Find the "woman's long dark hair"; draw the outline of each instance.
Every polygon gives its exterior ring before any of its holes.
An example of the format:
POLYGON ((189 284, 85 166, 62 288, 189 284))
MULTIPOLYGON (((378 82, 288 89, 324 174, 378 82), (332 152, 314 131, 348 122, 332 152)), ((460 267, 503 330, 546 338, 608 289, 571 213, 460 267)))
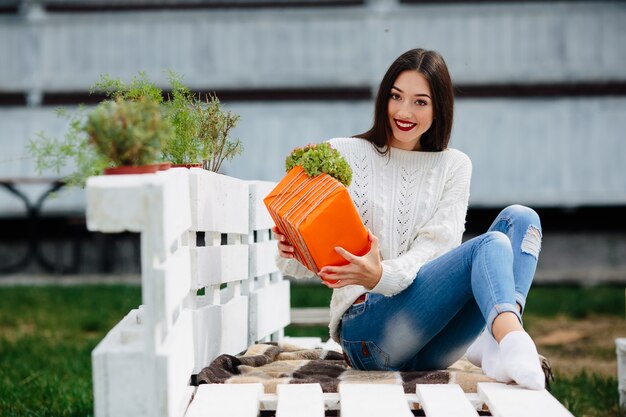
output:
POLYGON ((447 148, 451 133, 453 120, 453 107, 454 95, 452 83, 446 64, 443 58, 438 52, 421 49, 413 49, 404 53, 394 61, 387 71, 382 80, 377 94, 373 126, 369 131, 355 136, 369 141, 374 144, 379 152, 385 155, 388 151, 388 142, 392 132, 388 117, 388 105, 393 85, 400 73, 407 70, 413 70, 422 74, 430 85, 434 110, 433 114, 434 118, 432 125, 421 137, 420 142, 422 151, 441 151, 447 148))

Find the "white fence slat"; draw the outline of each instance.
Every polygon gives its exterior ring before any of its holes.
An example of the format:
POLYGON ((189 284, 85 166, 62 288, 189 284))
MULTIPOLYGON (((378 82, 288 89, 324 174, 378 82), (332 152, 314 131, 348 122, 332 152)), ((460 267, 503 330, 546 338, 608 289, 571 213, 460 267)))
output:
POLYGON ((250 254, 249 273, 249 277, 251 278, 273 273, 278 271, 275 260, 276 255, 278 250, 277 245, 277 241, 274 240, 270 241, 253 243, 249 245, 250 254))
POLYGON ((162 261, 172 244, 191 224, 191 216, 189 203, 188 174, 181 170, 170 170, 153 174, 131 175, 111 175, 90 177, 87 182, 87 226, 89 230, 112 233, 125 231, 140 232, 148 232, 150 236, 152 254, 162 261))
POLYGON ((158 181, 155 175, 144 174, 146 175, 121 175, 97 176, 88 178, 86 188, 87 208, 86 206, 87 228, 91 231, 97 231, 113 233, 126 231, 139 232, 143 230, 146 224, 146 216, 143 195, 143 187, 147 185, 158 181), (125 208, 120 211, 120 207, 125 208))
POLYGON ((248 345, 248 321, 249 299, 246 295, 234 298, 222 306, 222 318, 221 341, 221 353, 237 354, 247 349, 248 345))
POLYGON ((236 297, 222 305, 202 305, 203 297, 199 297, 198 307, 192 310, 194 334, 194 373, 198 373, 221 353, 236 354, 245 350, 248 346, 248 297, 236 297))
POLYGON ((478 413, 466 397, 460 386, 456 384, 417 384, 416 391, 422 408, 428 417, 478 417, 478 413))
POLYGON ((249 343, 253 343, 287 326, 290 322, 290 282, 285 280, 254 290, 250 295, 249 327, 250 333, 250 338, 249 343))
POLYGON ((340 383, 339 388, 341 407, 341 417, 378 417, 383 416, 406 417, 413 417, 413 413, 410 410, 402 385, 370 384, 348 384, 340 383))
POLYGON ((197 374, 213 360, 219 355, 220 347, 219 339, 221 332, 221 327, 222 307, 219 305, 208 305, 192 310, 193 324, 194 331, 193 335, 194 341, 194 366, 193 373, 197 374))
POLYGON ((92 352, 93 385, 94 389, 94 409, 96 417, 113 417, 148 416, 149 396, 150 386, 145 384, 145 380, 149 359, 144 352, 144 341, 141 337, 143 330, 139 318, 139 309, 133 309, 117 325, 112 328, 92 352), (130 333, 134 337, 127 337, 130 333))
POLYGON ((190 169, 191 202, 192 228, 197 231, 208 231, 226 233, 248 234, 249 230, 248 224, 249 220, 249 204, 248 185, 245 181, 200 169, 190 169))
POLYGON ((545 389, 540 391, 525 389, 518 386, 501 384, 502 383, 478 383, 478 392, 479 396, 488 406, 490 411, 494 417, 575 417, 549 393, 545 389))
POLYGON ((211 285, 216 285, 220 284, 248 278, 249 270, 248 262, 249 256, 249 249, 248 245, 226 245, 222 246, 214 246, 196 247, 191 249, 192 275, 192 287, 196 289, 211 285))
POLYGON ((164 343, 156 352, 155 371, 154 379, 156 387, 154 402, 155 411, 151 415, 166 415, 170 417, 183 417, 178 414, 185 401, 189 400, 186 388, 189 384, 194 364, 193 349, 192 318, 189 310, 183 310, 164 343))
POLYGON ((287 343, 306 349, 313 349, 318 348, 322 346, 322 341, 320 337, 298 337, 284 336, 281 341, 287 343))
POLYGON ((250 206, 250 231, 265 229, 271 229, 274 225, 274 223, 263 201, 263 200, 277 184, 275 182, 261 181, 248 181, 249 186, 250 206))
POLYGON ((278 401, 276 411, 276 417, 324 417, 324 402, 322 390, 320 384, 297 384, 293 385, 287 384, 278 384, 277 389, 278 401))
POLYGON ((260 398, 263 393, 263 388, 262 384, 204 384, 199 386, 195 396, 187 412, 186 417, 209 417, 213 416, 224 417, 256 417, 259 413, 260 398))
POLYGON ((180 247, 173 255, 151 273, 147 272, 147 279, 143 280, 142 284, 144 296, 144 302, 150 306, 146 310, 154 315, 151 321, 156 327, 162 331, 162 336, 165 337, 173 319, 174 312, 182 306, 184 299, 188 296, 190 289, 190 256, 188 247, 180 247))
POLYGON ((626 407, 626 338, 617 338, 615 343, 616 343, 617 364, 618 374, 618 382, 619 402, 622 407, 626 407))

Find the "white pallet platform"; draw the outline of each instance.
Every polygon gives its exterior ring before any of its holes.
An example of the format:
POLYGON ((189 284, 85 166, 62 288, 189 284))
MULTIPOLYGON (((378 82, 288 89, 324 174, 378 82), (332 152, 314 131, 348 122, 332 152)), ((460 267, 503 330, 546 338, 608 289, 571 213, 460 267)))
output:
POLYGON ((326 411, 338 411, 342 417, 378 417, 382 416, 401 417, 413 417, 413 410, 422 409, 426 417, 478 417, 477 410, 490 412, 493 417, 574 417, 545 390, 539 391, 528 390, 515 386, 498 383, 479 383, 479 394, 465 394, 457 384, 418 384, 416 388, 417 394, 405 394, 401 385, 379 384, 340 384, 339 393, 323 393, 319 384, 281 385, 277 386, 277 394, 263 394, 258 392, 260 384, 227 384, 201 385, 185 417, 206 417, 218 415, 256 416, 262 410, 276 410, 276 417, 323 417, 326 411), (233 405, 233 399, 239 396, 241 404, 233 405), (232 410, 226 410, 230 403, 232 410), (235 411, 240 414, 233 414, 228 411, 235 411))

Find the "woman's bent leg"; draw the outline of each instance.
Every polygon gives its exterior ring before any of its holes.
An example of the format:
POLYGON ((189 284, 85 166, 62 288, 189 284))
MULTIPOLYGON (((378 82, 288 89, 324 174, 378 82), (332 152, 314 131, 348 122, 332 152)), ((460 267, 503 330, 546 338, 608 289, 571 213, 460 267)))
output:
MULTIPOLYGON (((413 369, 424 369, 421 364, 420 351, 449 325, 455 326, 454 318, 471 301, 475 299, 481 313, 469 332, 449 341, 448 351, 455 352, 456 359, 461 356, 468 341, 474 338, 486 320, 490 325, 499 313, 506 311, 518 314, 515 304, 515 288, 511 266, 513 256, 509 240, 501 232, 489 232, 464 243, 456 248, 423 266, 418 273, 413 283, 406 289, 392 298, 371 293, 364 306, 353 306, 344 315, 342 322, 342 343, 353 365, 361 364, 364 369, 402 369, 410 361, 413 369), (376 361, 367 360, 373 356, 379 356, 376 361)), ((431 361, 425 359, 424 365, 431 361)))
POLYGON ((535 211, 527 207, 519 205, 513 205, 504 209, 496 218, 490 227, 488 231, 498 231, 503 233, 510 239, 513 252, 513 272, 515 284, 515 291, 516 301, 522 309, 522 313, 525 305, 526 299, 534 277, 541 247, 542 231, 539 217, 535 211))
MULTIPOLYGON (((513 253, 513 273, 515 285, 515 298, 522 315, 526 300, 535 273, 541 245, 541 225, 539 217, 535 211, 527 207, 519 205, 512 205, 502 210, 490 226, 489 231, 498 231, 504 233, 510 240, 513 253)), ((485 332, 467 349, 467 357, 475 366, 484 367, 482 359, 484 350, 493 351, 493 346, 496 342, 490 332, 485 332)))

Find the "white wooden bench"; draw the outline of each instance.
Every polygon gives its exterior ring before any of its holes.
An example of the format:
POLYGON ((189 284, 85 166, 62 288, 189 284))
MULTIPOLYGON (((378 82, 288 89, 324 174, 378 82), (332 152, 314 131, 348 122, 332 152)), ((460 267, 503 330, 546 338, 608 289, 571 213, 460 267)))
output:
MULTIPOLYGON (((280 417, 323 416, 326 410, 339 410, 341 416, 412 416, 411 410, 422 408, 426 416, 477 416, 477 410, 489 409, 493 416, 558 417, 572 415, 546 391, 531 391, 496 383, 479 384, 478 394, 464 394, 458 385, 418 385, 416 394, 404 394, 401 385, 341 384, 338 393, 324 394, 318 384, 280 385, 276 394, 265 394, 260 384, 212 384, 195 387, 190 385, 191 378, 221 353, 238 354, 257 341, 284 339, 283 329, 289 322, 290 295, 289 284, 276 269, 274 262, 276 247, 269 232, 273 224, 261 201, 275 184, 265 182, 248 182, 198 169, 172 169, 152 175, 92 177, 87 184, 87 221, 89 230, 112 233, 130 231, 141 233, 142 305, 128 313, 106 336, 92 353, 95 417, 132 417, 257 416, 263 409, 280 417)), ((294 344, 321 343, 319 339, 291 339, 294 344)))

